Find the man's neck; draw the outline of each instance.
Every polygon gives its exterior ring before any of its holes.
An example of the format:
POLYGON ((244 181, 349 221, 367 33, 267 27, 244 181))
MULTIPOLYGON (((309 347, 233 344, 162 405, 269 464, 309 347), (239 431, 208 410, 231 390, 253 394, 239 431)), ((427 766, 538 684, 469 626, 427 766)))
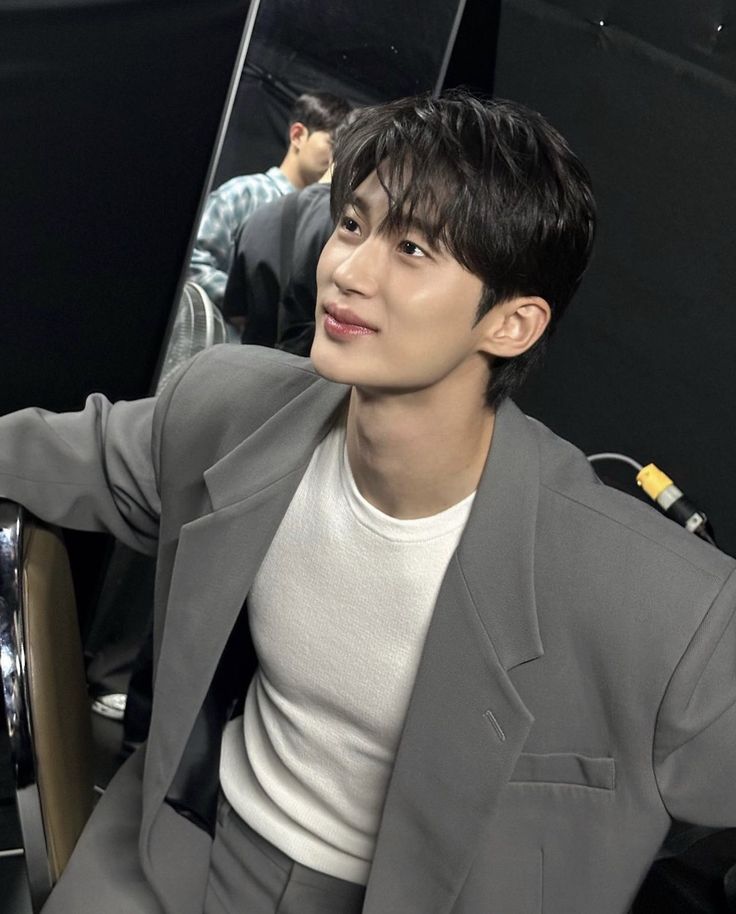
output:
POLYGON ((353 476, 360 493, 378 509, 394 517, 408 519, 434 515, 461 501, 476 489, 483 470, 493 434, 494 413, 487 409, 479 409, 477 403, 464 403, 451 410, 437 410, 430 401, 422 401, 421 395, 372 395, 353 388, 348 411, 347 430, 347 450, 353 476))
POLYGON ((303 189, 306 185, 298 167, 298 159, 294 152, 290 149, 279 166, 280 169, 293 186, 298 190, 303 189))

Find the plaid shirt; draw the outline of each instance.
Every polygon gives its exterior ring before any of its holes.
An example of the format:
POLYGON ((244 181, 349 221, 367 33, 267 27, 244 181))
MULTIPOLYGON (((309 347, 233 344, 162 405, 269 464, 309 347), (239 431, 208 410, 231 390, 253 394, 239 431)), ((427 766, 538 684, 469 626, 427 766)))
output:
POLYGON ((236 177, 226 182, 209 195, 190 262, 188 278, 201 286, 216 306, 221 307, 234 251, 235 238, 239 230, 257 208, 280 196, 290 193, 294 188, 279 167, 272 167, 267 172, 236 177))

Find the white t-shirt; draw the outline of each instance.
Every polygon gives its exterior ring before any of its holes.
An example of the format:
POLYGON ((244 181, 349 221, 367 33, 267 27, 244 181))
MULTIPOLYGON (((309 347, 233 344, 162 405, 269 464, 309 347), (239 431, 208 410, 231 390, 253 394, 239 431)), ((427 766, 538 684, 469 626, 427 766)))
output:
POLYGON ((468 516, 475 495, 432 517, 402 521, 382 513, 362 497, 352 477, 345 447, 345 425, 339 422, 316 450, 255 579, 248 600, 250 625, 259 665, 248 692, 244 716, 230 722, 224 733, 220 773, 222 789, 235 811, 261 835, 299 863, 330 875, 358 883, 366 883, 383 804, 423 645, 441 582, 468 516))

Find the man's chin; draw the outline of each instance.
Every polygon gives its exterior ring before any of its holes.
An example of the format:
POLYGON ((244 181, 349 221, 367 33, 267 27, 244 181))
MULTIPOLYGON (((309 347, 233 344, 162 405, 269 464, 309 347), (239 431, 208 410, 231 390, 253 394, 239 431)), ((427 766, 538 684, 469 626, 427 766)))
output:
POLYGON ((315 353, 314 346, 309 356, 313 366, 319 376, 327 380, 339 383, 351 383, 351 381, 345 377, 345 372, 340 370, 339 366, 335 364, 334 360, 322 357, 319 352, 315 353))
POLYGON ((310 356, 313 366, 318 374, 324 379, 343 384, 353 384, 354 379, 350 371, 350 366, 345 364, 346 360, 343 353, 339 351, 335 345, 317 335, 312 345, 310 356))

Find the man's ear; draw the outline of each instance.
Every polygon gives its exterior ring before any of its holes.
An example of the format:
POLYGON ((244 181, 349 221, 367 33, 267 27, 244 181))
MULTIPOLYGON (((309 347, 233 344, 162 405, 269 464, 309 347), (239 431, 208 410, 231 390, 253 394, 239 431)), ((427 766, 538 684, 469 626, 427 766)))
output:
POLYGON ((504 358, 513 358, 530 349, 544 333, 551 319, 551 308, 546 300, 537 296, 520 296, 497 304, 480 320, 479 325, 482 329, 482 350, 491 355, 504 358))
POLYGON ((289 138, 290 142, 298 151, 309 136, 309 129, 301 122, 295 122, 290 125, 289 130, 289 138))

